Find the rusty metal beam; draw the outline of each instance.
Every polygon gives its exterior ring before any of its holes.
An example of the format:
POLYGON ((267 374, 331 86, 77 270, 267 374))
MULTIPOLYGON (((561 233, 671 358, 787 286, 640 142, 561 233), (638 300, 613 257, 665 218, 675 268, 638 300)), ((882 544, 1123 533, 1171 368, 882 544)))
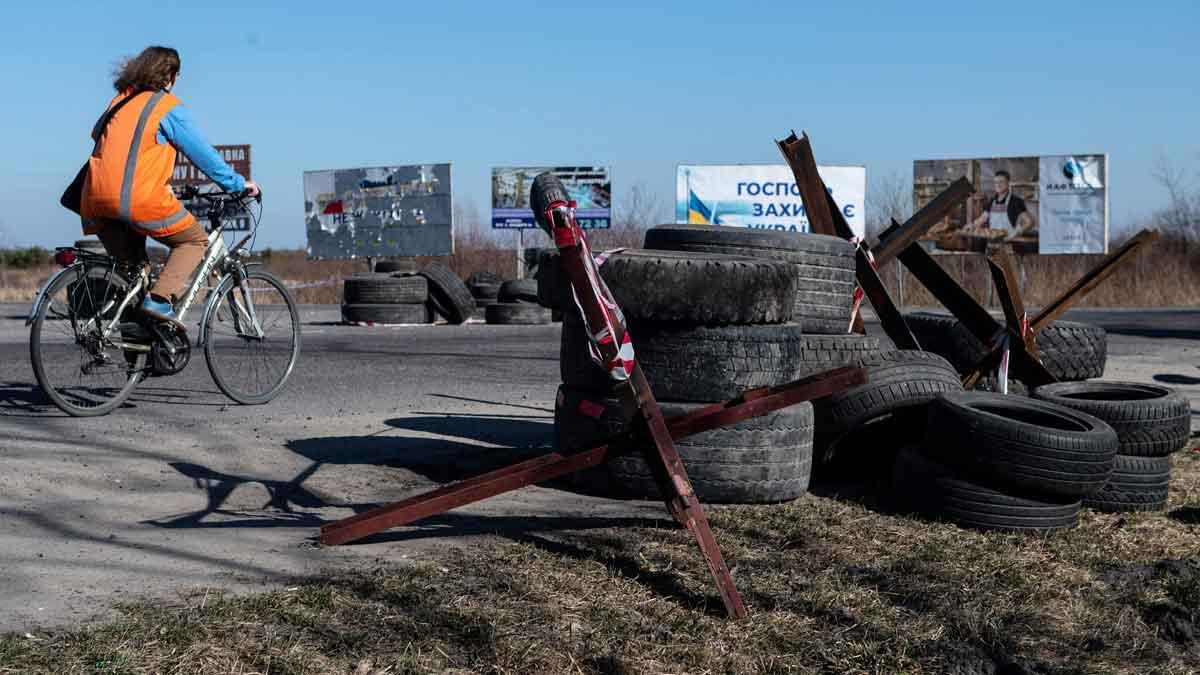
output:
POLYGON ((875 268, 870 262, 865 245, 858 247, 856 258, 856 272, 859 283, 875 310, 885 334, 891 339, 897 349, 908 350, 920 350, 921 348, 899 310, 893 302, 875 268))
MULTIPOLYGON (((602 464, 611 456, 629 451, 630 434, 623 434, 593 448, 568 455, 551 453, 449 485, 322 526, 320 540, 322 544, 332 546, 354 541, 380 531, 412 522, 500 494, 602 464)), ((714 404, 665 421, 672 438, 679 439, 733 424, 802 402, 820 398, 867 381, 865 370, 853 367, 842 367, 780 386, 751 390, 728 402, 714 404)))
POLYGON ((1030 323, 1030 331, 1035 335, 1064 313, 1075 303, 1089 293, 1112 274, 1118 266, 1131 259, 1140 247, 1151 244, 1161 236, 1157 230, 1144 229, 1105 259, 1039 312, 1030 323))
MULTIPOLYGON (((792 170, 801 193, 812 230, 853 241, 857 239, 840 208, 819 175, 811 144, 806 134, 799 138, 794 133, 777 144, 792 170), (819 203, 824 208, 814 208, 819 203)), ((856 243, 856 275, 860 286, 875 310, 884 331, 899 349, 920 349, 917 341, 882 283, 865 242, 856 243)), ((861 314, 855 313, 852 331, 865 334, 861 314)))
POLYGON ((876 266, 882 266, 896 258, 901 251, 914 244, 974 191, 972 184, 965 178, 960 177, 914 214, 902 226, 892 220, 892 227, 880 234, 879 243, 873 248, 876 266))
POLYGON ((846 226, 845 230, 839 230, 830 206, 825 197, 827 190, 817 171, 817 165, 806 133, 798 138, 794 131, 786 138, 776 143, 792 170, 799 189, 811 231, 815 233, 836 236, 846 239, 851 239, 853 235, 846 226))
MULTIPOLYGON (((991 345, 994 350, 1002 336, 1009 328, 1000 324, 968 293, 919 245, 911 245, 899 253, 898 258, 920 283, 968 329, 983 345, 991 345)), ((1011 354, 1012 370, 1017 378, 1031 386, 1053 383, 1055 379, 1038 360, 1021 348, 1013 348, 1011 354)), ((1020 343, 1019 337, 1013 335, 1013 339, 1020 343)))
POLYGON ((1028 317, 1019 291, 1019 287, 1013 267, 1008 245, 1001 245, 993 248, 986 256, 997 295, 1009 329, 1020 335, 1027 351, 1032 357, 1040 359, 1037 352, 1035 337, 1028 329, 1028 317))

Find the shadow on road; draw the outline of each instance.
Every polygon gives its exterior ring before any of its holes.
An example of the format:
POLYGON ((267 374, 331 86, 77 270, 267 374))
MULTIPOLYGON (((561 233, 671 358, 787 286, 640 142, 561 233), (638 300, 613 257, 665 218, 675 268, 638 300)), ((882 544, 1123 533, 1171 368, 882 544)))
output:
POLYGON ((1200 328, 1164 328, 1125 324, 1105 325, 1105 331, 1111 334, 1147 338, 1163 338, 1187 340, 1193 340, 1200 339, 1200 328))
POLYGON ((437 416, 392 419, 385 422, 389 427, 422 433, 429 436, 406 436, 384 435, 322 437, 292 440, 286 443, 287 448, 317 463, 344 464, 377 464, 407 469, 438 483, 451 482, 522 461, 546 452, 553 426, 548 422, 500 417, 437 416), (481 442, 509 447, 486 447, 481 442))
MULTIPOLYGON (((293 507, 313 509, 345 505, 331 502, 328 498, 304 487, 303 483, 319 469, 320 463, 315 462, 290 480, 284 481, 218 472, 203 466, 186 462, 171 462, 170 466, 193 481, 196 487, 206 491, 207 503, 204 508, 176 516, 143 522, 165 528, 244 528, 290 526, 317 527, 325 521, 314 513, 296 512, 293 507), (236 488, 249 484, 261 485, 268 492, 268 501, 252 513, 224 508, 225 503, 236 488), (236 520, 201 521, 212 515, 235 517, 236 520), (259 511, 273 509, 273 514, 264 514, 259 511)), ((362 505, 363 510, 374 505, 362 505)))
POLYGON ((542 407, 510 403, 503 401, 499 401, 473 398, 444 394, 430 393, 430 397, 469 402, 532 410, 544 413, 548 415, 553 415, 555 410, 542 407))
POLYGON ((359 545, 402 542, 432 538, 453 538, 483 535, 495 535, 519 541, 539 544, 541 540, 532 541, 530 533, 551 531, 641 527, 675 527, 674 521, 669 518, 664 510, 662 519, 645 517, 529 516, 493 516, 471 515, 451 512, 425 518, 401 530, 381 532, 346 545, 359 545))
POLYGON ((36 384, 21 382, 2 382, 0 386, 0 416, 42 416, 59 412, 36 384))
POLYGON ((1178 385, 1183 386, 1200 384, 1200 377, 1196 377, 1171 373, 1163 373, 1152 376, 1154 380, 1161 383, 1171 385, 1178 385))

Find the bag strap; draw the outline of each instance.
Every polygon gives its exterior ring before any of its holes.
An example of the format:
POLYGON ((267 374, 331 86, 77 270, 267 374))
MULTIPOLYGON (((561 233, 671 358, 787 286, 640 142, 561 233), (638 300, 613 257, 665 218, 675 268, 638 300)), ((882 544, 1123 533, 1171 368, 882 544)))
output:
POLYGON ((103 113, 94 126, 92 134, 95 142, 98 143, 100 137, 115 114, 127 103, 139 94, 144 93, 143 91, 135 91, 115 104, 103 113))

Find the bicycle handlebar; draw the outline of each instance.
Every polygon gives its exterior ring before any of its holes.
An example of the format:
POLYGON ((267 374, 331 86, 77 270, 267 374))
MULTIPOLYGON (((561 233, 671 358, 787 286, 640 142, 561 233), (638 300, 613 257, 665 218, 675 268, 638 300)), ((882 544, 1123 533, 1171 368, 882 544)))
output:
MULTIPOLYGON (((195 185, 185 185, 175 189, 176 195, 179 199, 188 200, 199 198, 214 204, 223 204, 233 202, 245 203, 246 199, 251 198, 247 189, 237 193, 233 193, 221 190, 207 191, 200 191, 195 185)), ((261 187, 258 192, 253 198, 256 202, 262 203, 262 192, 261 187)))

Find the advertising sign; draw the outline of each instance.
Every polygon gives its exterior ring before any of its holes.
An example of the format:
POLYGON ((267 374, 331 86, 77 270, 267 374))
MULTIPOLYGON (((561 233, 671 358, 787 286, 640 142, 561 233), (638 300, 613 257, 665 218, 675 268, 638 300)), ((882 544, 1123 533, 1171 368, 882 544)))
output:
POLYGON ((1042 224, 1039 251, 1046 254, 1069 253, 1106 253, 1108 246, 1108 198, 1106 189, 1108 182, 1108 164, 1106 155, 1055 155, 1041 157, 1039 164, 1040 191, 1039 218, 1042 224))
MULTIPOLYGON (((804 232, 810 231, 807 215, 792 170, 785 164, 771 165, 678 165, 677 172, 676 222, 804 232)), ((866 168, 860 166, 819 166, 818 171, 853 231, 862 237, 865 229, 866 168)))
POLYGON ((453 252, 450 164, 414 165, 311 171, 304 172, 305 218, 309 258, 342 259, 368 257, 443 256, 453 252))
POLYGON ((611 224, 611 188, 610 173, 608 167, 584 166, 566 167, 514 167, 492 168, 492 226, 496 229, 530 229, 538 227, 529 203, 531 186, 535 177, 544 172, 553 172, 562 182, 571 198, 577 203, 576 212, 577 221, 584 229, 608 229, 611 224))
MULTIPOLYGON (((182 153, 177 153, 175 166, 169 185, 173 188, 191 185, 205 191, 219 189, 182 153)), ((231 168, 247 180, 251 180, 251 146, 247 144, 240 145, 218 145, 214 147, 231 168)), ((249 230, 250 225, 249 215, 225 219, 225 227, 230 230, 249 230)), ((201 200, 189 200, 184 202, 185 207, 200 219, 202 224, 207 224, 207 220, 203 218, 205 203, 201 200)))
POLYGON ((955 251, 983 251, 989 242, 1008 241, 1016 253, 1106 253, 1108 245, 1108 160, 1105 154, 1085 154, 963 159, 918 160, 914 162, 914 208, 921 208, 952 182, 961 177, 967 178, 977 188, 972 197, 930 230, 925 239, 936 249, 955 251))

